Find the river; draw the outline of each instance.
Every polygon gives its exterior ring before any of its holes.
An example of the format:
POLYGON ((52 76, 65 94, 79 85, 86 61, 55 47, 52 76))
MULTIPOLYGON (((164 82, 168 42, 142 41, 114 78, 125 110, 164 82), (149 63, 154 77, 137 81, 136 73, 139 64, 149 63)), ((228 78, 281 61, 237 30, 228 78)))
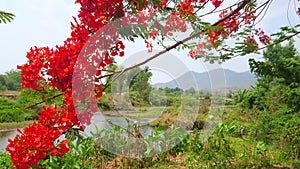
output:
MULTIPOLYGON (((87 137, 90 136, 91 136, 91 132, 95 132, 96 130, 96 128, 101 129, 106 128, 104 129, 109 129, 107 128, 111 127, 107 122, 107 120, 110 120, 113 124, 121 126, 124 128, 127 128, 127 124, 128 125, 125 119, 126 118, 121 117, 113 116, 102 115, 101 113, 95 113, 93 117, 91 123, 91 125, 87 126, 83 135, 87 137)), ((7 147, 8 142, 8 138, 14 139, 13 138, 19 133, 15 130, 8 130, 10 131, 0 132, 0 152, 6 151, 5 150, 6 145, 7 147)), ((140 127, 141 133, 145 136, 152 134, 153 130, 148 124, 149 120, 150 119, 139 119, 135 121, 137 121, 140 127)), ((134 121, 134 119, 129 119, 130 124, 132 125, 134 121)))

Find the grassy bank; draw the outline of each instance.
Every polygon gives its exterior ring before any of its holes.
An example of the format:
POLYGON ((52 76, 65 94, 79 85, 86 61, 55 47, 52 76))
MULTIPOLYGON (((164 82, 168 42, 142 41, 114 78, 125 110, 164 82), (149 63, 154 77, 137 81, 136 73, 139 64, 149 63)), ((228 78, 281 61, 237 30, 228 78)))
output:
MULTIPOLYGON (((144 111, 140 111, 126 114, 126 116, 130 117, 143 118, 154 118, 160 116, 163 112, 164 111, 171 108, 172 107, 148 107, 140 109, 144 111)), ((139 110, 138 108, 137 110, 139 110)))
POLYGON ((0 131, 10 130, 11 129, 22 128, 29 125, 33 123, 35 121, 24 121, 20 122, 8 122, 0 123, 0 131))

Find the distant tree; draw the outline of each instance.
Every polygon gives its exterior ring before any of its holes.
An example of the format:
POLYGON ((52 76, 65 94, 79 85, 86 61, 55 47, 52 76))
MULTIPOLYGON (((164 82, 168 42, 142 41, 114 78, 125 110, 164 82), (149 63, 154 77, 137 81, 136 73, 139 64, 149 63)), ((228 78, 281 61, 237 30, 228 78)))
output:
POLYGON ((4 75, 0 75, 0 91, 7 90, 6 83, 6 76, 4 75))
POLYGON ((256 61, 253 59, 249 60, 251 71, 255 73, 258 78, 255 89, 249 93, 248 102, 251 108, 254 105, 258 106, 261 109, 266 109, 274 113, 282 104, 287 104, 288 107, 293 109, 297 111, 300 110, 300 104, 299 106, 300 98, 300 56, 297 51, 294 45, 294 41, 290 41, 287 45, 283 46, 280 44, 275 45, 267 48, 263 55, 264 61, 256 61))
POLYGON ((135 100, 138 100, 145 103, 146 101, 148 104, 149 100, 149 96, 151 91, 151 86, 149 82, 152 75, 152 73, 150 72, 148 67, 147 67, 143 70, 139 70, 139 71, 132 79, 130 83, 129 88, 130 92, 136 92, 136 96, 135 100))
POLYGON ((118 97, 124 97, 121 95, 127 96, 128 93, 130 98, 133 105, 135 106, 139 104, 145 103, 149 103, 149 96, 152 88, 151 87, 150 82, 149 82, 152 75, 152 74, 147 66, 144 70, 138 67, 126 72, 125 72, 120 76, 112 83, 111 90, 113 93, 119 95, 118 97))
POLYGON ((300 55, 298 54, 293 41, 291 40, 285 47, 280 44, 268 47, 268 49, 264 52, 263 57, 265 61, 255 61, 254 59, 250 59, 249 62, 252 73, 253 71, 257 76, 258 78, 266 82, 270 82, 276 79, 281 78, 285 84, 290 85, 288 84, 295 83, 300 83, 300 55))
POLYGON ((185 91, 189 94, 194 95, 196 92, 196 90, 192 87, 187 90, 185 91))
POLYGON ((20 71, 16 70, 11 70, 7 72, 5 72, 5 74, 0 75, 0 90, 13 90, 11 91, 21 90, 21 86, 20 83, 21 85, 20 71))
MULTIPOLYGON (((133 82, 132 82, 134 78, 142 69, 138 68, 136 68, 126 72, 125 72, 120 76, 112 83, 112 87, 111 87, 114 93, 117 94, 117 93, 121 95, 123 93, 128 91, 129 85, 132 85, 133 82)), ((123 67, 119 67, 118 69, 123 69, 123 67)))

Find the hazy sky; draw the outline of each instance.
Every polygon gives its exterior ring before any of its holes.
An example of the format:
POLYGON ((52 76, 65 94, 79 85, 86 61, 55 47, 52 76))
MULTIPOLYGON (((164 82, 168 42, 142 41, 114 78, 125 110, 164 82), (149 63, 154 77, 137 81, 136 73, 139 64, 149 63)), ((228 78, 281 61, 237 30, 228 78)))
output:
MULTIPOLYGON (((13 22, 6 24, 0 24, 0 74, 14 68, 18 65, 22 64, 26 62, 26 52, 33 46, 47 46, 52 47, 61 44, 70 35, 70 25, 71 17, 76 15, 79 8, 72 0, 10 0, 0 0, 0 10, 11 12, 17 16, 13 22)), ((293 0, 288 10, 288 0, 274 0, 274 1, 264 19, 258 26, 263 28, 266 33, 274 33, 279 27, 291 24, 299 23, 300 19, 295 13, 293 0), (287 10, 289 14, 290 24, 287 18, 287 10)), ((250 56, 240 57, 230 60, 223 64, 222 67, 241 72, 249 69, 247 60, 254 55, 250 56)), ((203 72, 203 62, 200 60, 195 61, 187 57, 175 52, 174 54, 179 57, 180 60, 189 66, 189 69, 200 72, 203 72)), ((137 48, 132 47, 126 49, 128 53, 133 54, 137 48)), ((299 37, 296 44, 299 47, 299 37)))

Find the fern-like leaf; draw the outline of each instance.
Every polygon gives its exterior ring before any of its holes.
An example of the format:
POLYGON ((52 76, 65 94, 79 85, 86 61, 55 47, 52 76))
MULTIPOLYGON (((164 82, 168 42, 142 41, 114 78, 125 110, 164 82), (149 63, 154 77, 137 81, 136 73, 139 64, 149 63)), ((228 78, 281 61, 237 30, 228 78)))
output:
POLYGON ((12 21, 14 19, 15 15, 14 14, 2 11, 0 11, 0 25, 1 23, 5 23, 5 24, 12 21))

